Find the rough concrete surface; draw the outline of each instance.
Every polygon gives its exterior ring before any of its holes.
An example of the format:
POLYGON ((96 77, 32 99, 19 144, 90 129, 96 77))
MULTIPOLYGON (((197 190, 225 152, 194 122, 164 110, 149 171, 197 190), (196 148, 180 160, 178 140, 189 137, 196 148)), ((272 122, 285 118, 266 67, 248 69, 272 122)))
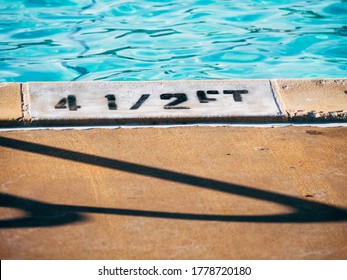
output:
POLYGON ((30 131, 0 132, 0 207, 0 259, 347 259, 346 128, 292 127, 276 128, 194 127, 161 129, 151 128, 77 131, 73 130, 57 131, 44 130, 30 131))
POLYGON ((20 87, 20 83, 0 83, 0 124, 7 124, 17 122, 22 118, 21 98, 20 87))
POLYGON ((330 121, 337 120, 347 120, 347 79, 279 79, 274 82, 276 90, 279 94, 283 108, 288 114, 289 120, 305 121, 320 120, 326 120, 330 121))

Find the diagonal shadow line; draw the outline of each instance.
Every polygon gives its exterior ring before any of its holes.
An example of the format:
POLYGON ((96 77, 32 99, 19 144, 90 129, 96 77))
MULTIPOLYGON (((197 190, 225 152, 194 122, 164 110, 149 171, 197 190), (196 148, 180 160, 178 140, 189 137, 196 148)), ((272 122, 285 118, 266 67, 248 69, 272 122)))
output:
POLYGON ((21 224, 33 226, 45 226, 75 222, 86 218, 79 213, 98 213, 122 215, 193 220, 222 221, 255 222, 270 223, 302 223, 342 221, 347 220, 347 210, 330 205, 302 199, 296 197, 239 185, 229 183, 177 172, 142 165, 63 149, 4 137, 0 137, 0 146, 43 155, 79 162, 132 173, 145 176, 158 178, 222 192, 272 202, 291 207, 293 212, 284 214, 270 215, 212 215, 166 212, 112 208, 107 208, 80 206, 50 204, 8 195, 3 193, 0 197, 0 201, 4 206, 17 208, 26 211, 29 215, 25 218, 17 220, 10 220, 0 221, 0 227, 15 227, 14 224, 21 228, 21 224), (39 219, 41 216, 43 225, 39 221, 33 222, 35 218, 39 219), (43 217, 47 214, 51 221, 43 217), (58 217, 56 222, 54 222, 54 217, 58 217), (29 219, 24 222, 23 219, 29 219))

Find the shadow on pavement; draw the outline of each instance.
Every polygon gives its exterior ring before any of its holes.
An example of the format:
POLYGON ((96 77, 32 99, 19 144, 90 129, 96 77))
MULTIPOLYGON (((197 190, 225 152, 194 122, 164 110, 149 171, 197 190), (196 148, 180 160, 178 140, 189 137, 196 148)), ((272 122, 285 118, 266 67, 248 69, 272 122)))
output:
POLYGON ((66 205, 45 203, 15 196, 3 193, 0 193, 0 206, 19 209, 25 211, 26 215, 20 218, 5 220, 0 220, 0 228, 33 227, 55 226, 85 221, 89 218, 82 213, 98 213, 129 216, 135 216, 170 219, 236 222, 282 223, 298 223, 331 222, 343 221, 347 220, 347 210, 329 205, 282 194, 210 179, 163 169, 82 153, 8 138, 4 137, 0 137, 0 146, 33 153, 89 164, 150 177, 158 178, 170 181, 187 184, 196 187, 218 191, 233 195, 237 195, 276 203, 290 207, 294 210, 290 213, 271 215, 215 215, 139 210, 66 205))

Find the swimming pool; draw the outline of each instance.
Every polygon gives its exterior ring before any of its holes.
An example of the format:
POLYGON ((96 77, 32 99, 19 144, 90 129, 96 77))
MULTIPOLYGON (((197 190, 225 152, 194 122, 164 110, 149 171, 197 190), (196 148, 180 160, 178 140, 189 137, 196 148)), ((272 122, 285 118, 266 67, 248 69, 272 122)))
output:
POLYGON ((345 77, 347 72, 347 1, 326 0, 322 1, 300 0, 295 1, 269 0, 244 0, 240 1, 228 0, 136 0, 132 1, 90 0, 0 0, 0 81, 37 81, 148 80, 266 78, 287 77, 299 78, 328 77, 345 77))

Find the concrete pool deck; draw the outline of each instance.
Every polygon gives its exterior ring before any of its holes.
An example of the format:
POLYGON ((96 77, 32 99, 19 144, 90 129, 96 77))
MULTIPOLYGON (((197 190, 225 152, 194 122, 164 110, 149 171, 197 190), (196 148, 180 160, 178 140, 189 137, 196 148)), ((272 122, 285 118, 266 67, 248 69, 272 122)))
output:
POLYGON ((1 259, 347 259, 346 128, 294 127, 272 128, 198 127, 174 128, 104 129, 52 131, 48 130, 0 132, 1 204, 0 221, 1 259))
MULTIPOLYGON (((4 127, 14 123, 22 125, 16 130, 0 130, 0 259, 347 259, 347 204, 346 125, 337 123, 335 127, 305 126, 294 126, 271 128, 225 126, 221 127, 154 127, 130 129, 103 129, 96 127, 86 130, 66 129, 62 130, 30 129, 30 109, 24 108, 29 115, 23 117, 23 106, 17 102, 23 99, 20 88, 24 85, 3 84, 0 91, 7 109, 0 114, 4 127)), ((304 83, 315 90, 303 92, 303 86, 296 80, 271 81, 281 112, 290 112, 287 117, 301 120, 305 113, 310 120, 326 120, 325 113, 337 112, 338 121, 344 121, 341 112, 346 112, 346 80, 309 80, 304 83)), ((206 93, 205 98, 218 98, 216 93, 206 93)), ((113 105, 113 98, 106 99, 106 108, 113 105)), ((68 98, 58 106, 69 107, 68 98)))

